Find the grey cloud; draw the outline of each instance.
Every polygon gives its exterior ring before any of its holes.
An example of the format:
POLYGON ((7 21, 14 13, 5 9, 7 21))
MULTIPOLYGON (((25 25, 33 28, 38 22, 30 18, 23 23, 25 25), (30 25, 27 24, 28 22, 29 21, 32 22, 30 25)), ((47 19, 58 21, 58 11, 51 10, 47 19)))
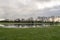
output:
MULTIPOLYGON (((31 17, 32 16, 32 17, 36 17, 36 16, 47 16, 47 15, 54 15, 54 13, 56 13, 60 11, 58 10, 55 11, 54 9, 53 11, 48 11, 49 10, 43 9, 43 10, 38 9, 37 6, 36 6, 37 4, 36 3, 49 2, 50 0, 26 0, 25 2, 24 0, 0 0, 0 18, 24 18, 25 17, 27 18, 27 17, 31 17), (45 10, 46 10, 46 11, 45 10)), ((59 13, 55 15, 59 15, 59 13)), ((40 5, 40 4, 39 5, 40 5)), ((39 6, 40 7, 40 6, 39 6)), ((53 9, 53 8, 52 9, 53 9)), ((55 9, 55 8, 54 8, 55 9)))
POLYGON ((50 0, 36 0, 42 2, 48 2, 52 0, 50 0))
POLYGON ((60 16, 60 6, 55 6, 57 7, 49 8, 44 8, 46 9, 39 11, 41 10, 38 10, 34 12, 35 14, 30 14, 33 16, 34 15, 34 17, 41 16, 60 16), (38 13, 38 14, 37 15, 37 13, 38 13))

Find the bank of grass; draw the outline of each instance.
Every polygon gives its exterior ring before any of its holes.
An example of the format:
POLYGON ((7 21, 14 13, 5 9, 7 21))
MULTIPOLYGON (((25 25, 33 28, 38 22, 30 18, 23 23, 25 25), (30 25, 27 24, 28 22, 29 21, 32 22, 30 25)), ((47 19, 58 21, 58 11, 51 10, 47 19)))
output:
POLYGON ((56 27, 51 26, 53 27, 41 28, 0 28, 0 40, 60 40, 60 26, 54 26, 56 27))

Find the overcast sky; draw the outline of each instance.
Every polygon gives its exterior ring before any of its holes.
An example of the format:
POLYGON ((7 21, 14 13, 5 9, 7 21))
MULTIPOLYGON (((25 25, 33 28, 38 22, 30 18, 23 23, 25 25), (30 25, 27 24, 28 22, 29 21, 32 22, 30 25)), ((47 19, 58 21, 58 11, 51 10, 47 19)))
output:
POLYGON ((27 17, 25 18, 30 17, 45 16, 54 16, 52 15, 58 16, 56 15, 60 16, 60 0, 0 0, 0 18, 24 18, 27 17))

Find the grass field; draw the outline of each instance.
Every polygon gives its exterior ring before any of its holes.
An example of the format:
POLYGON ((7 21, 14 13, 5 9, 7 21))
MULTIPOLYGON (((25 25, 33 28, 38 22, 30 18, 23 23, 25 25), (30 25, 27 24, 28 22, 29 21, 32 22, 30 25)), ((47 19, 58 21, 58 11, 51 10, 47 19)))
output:
POLYGON ((54 26, 56 27, 52 27, 42 28, 0 28, 0 40, 60 40, 60 26, 54 26))

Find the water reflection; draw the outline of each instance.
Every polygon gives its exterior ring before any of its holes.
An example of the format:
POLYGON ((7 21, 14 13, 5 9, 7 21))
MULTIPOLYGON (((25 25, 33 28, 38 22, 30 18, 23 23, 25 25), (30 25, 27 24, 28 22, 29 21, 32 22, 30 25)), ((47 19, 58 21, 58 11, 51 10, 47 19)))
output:
POLYGON ((30 28, 41 27, 39 28, 43 27, 47 27, 51 25, 43 24, 0 24, 0 27, 9 28, 30 28))

